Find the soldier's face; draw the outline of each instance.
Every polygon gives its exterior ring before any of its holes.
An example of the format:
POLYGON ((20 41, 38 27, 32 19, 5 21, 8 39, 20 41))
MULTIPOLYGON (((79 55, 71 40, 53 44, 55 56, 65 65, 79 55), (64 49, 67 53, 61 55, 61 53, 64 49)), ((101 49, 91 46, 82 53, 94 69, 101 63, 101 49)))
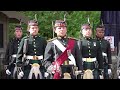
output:
POLYGON ((21 38, 23 33, 22 34, 22 30, 18 30, 16 29, 14 33, 16 38, 21 38))
POLYGON ((92 33, 92 31, 90 27, 91 26, 86 26, 88 25, 81 27, 83 28, 82 31, 83 37, 87 37, 87 38, 91 37, 92 33))
POLYGON ((33 36, 37 35, 39 30, 38 26, 30 26, 29 31, 32 36, 33 36))
POLYGON ((104 30, 101 28, 97 28, 96 31, 96 36, 100 38, 103 38, 104 36, 104 30))
POLYGON ((67 32, 67 28, 65 27, 56 27, 55 30, 55 34, 56 32, 57 36, 64 37, 65 36, 67 32))

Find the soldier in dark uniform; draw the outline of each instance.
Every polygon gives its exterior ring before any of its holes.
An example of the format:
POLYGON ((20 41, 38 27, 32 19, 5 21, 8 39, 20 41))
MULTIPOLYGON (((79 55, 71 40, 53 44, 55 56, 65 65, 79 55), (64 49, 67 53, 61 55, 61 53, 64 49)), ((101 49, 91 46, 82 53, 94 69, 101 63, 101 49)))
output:
POLYGON ((38 35, 39 28, 38 25, 38 21, 36 20, 30 20, 28 23, 28 29, 29 35, 25 36, 21 41, 20 46, 20 48, 17 53, 18 55, 21 51, 22 55, 20 56, 18 56, 16 61, 17 63, 18 68, 20 69, 20 67, 22 67, 20 71, 19 70, 19 75, 17 75, 24 78, 22 79, 44 79, 44 74, 45 70, 44 67, 43 67, 41 62, 44 57, 44 55, 43 57, 44 53, 47 42, 43 37, 38 35))
POLYGON ((79 48, 77 44, 77 40, 73 38, 68 37, 67 34, 67 26, 65 21, 61 20, 56 20, 55 23, 54 27, 54 31, 57 35, 58 36, 54 38, 50 40, 49 40, 45 50, 44 59, 43 64, 47 70, 48 73, 52 73, 53 76, 51 79, 75 79, 75 75, 76 77, 74 70, 75 70, 74 66, 78 67, 78 71, 82 72, 82 61, 81 54, 79 50, 79 48), (69 43, 70 40, 73 40, 74 41, 72 50, 67 50, 67 51, 66 53, 67 46, 70 46, 69 43), (55 71, 53 70, 60 71, 60 76, 59 78, 55 78, 54 75, 55 77, 55 71), (53 64, 55 63, 52 63, 56 61, 58 61, 57 64, 53 64), (63 61, 64 60, 66 61, 63 61))
POLYGON ((80 48, 82 52, 82 54, 83 68, 84 72, 83 79, 99 79, 99 75, 98 70, 101 74, 103 70, 103 62, 102 53, 100 45, 98 41, 92 38, 92 32, 90 24, 83 24, 81 27, 83 38, 79 41, 80 43, 80 48), (89 77, 87 77, 87 74, 89 74, 89 77))
POLYGON ((16 56, 19 46, 22 36, 22 27, 19 25, 18 24, 15 28, 15 33, 14 31, 15 36, 11 41, 10 39, 10 43, 9 41, 6 51, 5 58, 5 64, 4 62, 6 70, 6 74, 7 74, 9 79, 17 79, 16 74, 15 76, 16 70, 16 66, 15 68, 16 64, 16 56))
POLYGON ((99 42, 101 46, 102 50, 102 54, 104 59, 104 79, 109 79, 109 74, 111 74, 111 67, 112 63, 111 54, 111 50, 109 41, 105 40, 104 37, 104 33, 105 29, 104 26, 101 25, 97 27, 96 30, 96 38, 99 42))

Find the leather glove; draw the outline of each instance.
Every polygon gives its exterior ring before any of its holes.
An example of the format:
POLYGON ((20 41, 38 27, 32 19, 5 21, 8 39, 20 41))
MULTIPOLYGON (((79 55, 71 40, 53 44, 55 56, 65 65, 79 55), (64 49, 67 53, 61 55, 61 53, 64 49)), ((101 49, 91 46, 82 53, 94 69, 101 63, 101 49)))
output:
POLYGON ((112 72, 112 70, 110 69, 108 69, 108 74, 111 74, 112 72))
POLYGON ((6 71, 7 76, 8 75, 12 74, 11 73, 8 68, 6 71))

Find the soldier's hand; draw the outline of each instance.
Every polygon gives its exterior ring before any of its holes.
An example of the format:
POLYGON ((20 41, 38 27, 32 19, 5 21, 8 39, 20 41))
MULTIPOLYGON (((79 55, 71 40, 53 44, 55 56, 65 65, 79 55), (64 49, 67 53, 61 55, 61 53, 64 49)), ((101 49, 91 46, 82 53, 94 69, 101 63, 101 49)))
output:
POLYGON ((52 73, 54 67, 55 66, 51 64, 47 69, 47 71, 48 73, 52 73))
POLYGON ((22 69, 19 65, 19 68, 17 65, 17 69, 18 77, 19 78, 23 77, 24 73, 22 70, 22 69))
POLYGON ((54 73, 54 70, 58 72, 62 71, 61 70, 61 69, 60 65, 56 62, 54 65, 53 71, 54 73))
POLYGON ((18 76, 23 77, 24 76, 24 72, 22 70, 18 75, 18 76))
POLYGON ((11 73, 8 68, 6 71, 7 76, 8 75, 12 74, 11 73))
POLYGON ((79 70, 80 71, 75 71, 75 75, 83 74, 83 71, 79 70))
POLYGON ((120 76, 118 76, 118 79, 120 79, 120 76))
POLYGON ((55 71, 56 71, 61 73, 61 69, 59 65, 57 63, 53 65, 53 64, 50 65, 47 70, 48 73, 53 73, 54 75, 55 71))
POLYGON ((117 76, 120 76, 120 70, 117 70, 117 76))
POLYGON ((47 73, 46 71, 44 74, 44 77, 48 77, 49 75, 48 71, 47 73))

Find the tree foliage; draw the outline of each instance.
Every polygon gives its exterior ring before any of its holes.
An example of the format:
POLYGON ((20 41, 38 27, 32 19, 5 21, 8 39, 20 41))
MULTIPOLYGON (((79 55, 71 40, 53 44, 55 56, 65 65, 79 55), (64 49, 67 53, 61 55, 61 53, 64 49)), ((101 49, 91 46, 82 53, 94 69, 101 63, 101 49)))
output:
MULTIPOLYGON (((90 21, 91 25, 93 28, 94 36, 96 26, 99 24, 100 20, 100 11, 19 11, 20 13, 24 13, 25 15, 26 16, 30 18, 30 19, 34 19, 35 18, 35 14, 37 14, 37 19, 39 23, 39 30, 40 28, 39 34, 47 39, 53 38, 52 31, 53 33, 52 22, 53 21, 54 21, 58 19, 62 19, 62 20, 64 19, 64 15, 66 12, 66 16, 67 28, 68 32, 67 35, 71 37, 79 38, 80 36, 80 29, 82 24, 87 23, 88 23, 88 16, 90 17, 90 21)), ((10 33, 9 31, 9 36, 10 38, 13 37, 14 27, 15 24, 11 23, 13 24, 10 23, 9 25, 10 33)), ((23 24, 22 25, 24 30, 23 31, 24 34, 22 35, 26 35, 26 33, 27 25, 23 24)))

